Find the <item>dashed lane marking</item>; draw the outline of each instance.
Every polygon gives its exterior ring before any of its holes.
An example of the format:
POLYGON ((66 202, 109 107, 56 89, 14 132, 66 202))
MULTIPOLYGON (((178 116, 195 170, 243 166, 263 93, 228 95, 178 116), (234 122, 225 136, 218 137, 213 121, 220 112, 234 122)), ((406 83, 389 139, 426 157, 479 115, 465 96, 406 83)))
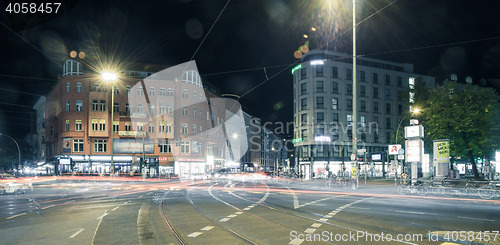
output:
POLYGON ((86 229, 82 228, 80 229, 74 233, 68 238, 71 239, 75 237, 81 233, 81 232, 85 230, 86 229))

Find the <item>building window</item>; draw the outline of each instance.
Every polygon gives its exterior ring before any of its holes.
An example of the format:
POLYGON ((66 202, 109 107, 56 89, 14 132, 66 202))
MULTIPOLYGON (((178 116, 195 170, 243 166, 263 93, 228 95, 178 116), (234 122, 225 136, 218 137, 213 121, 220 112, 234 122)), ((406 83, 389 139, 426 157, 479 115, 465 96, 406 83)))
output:
POLYGON ((165 123, 164 121, 160 121, 159 124, 158 132, 160 133, 164 133, 165 131, 165 123))
POLYGON ((169 96, 173 96, 173 90, 170 88, 168 88, 167 91, 167 95, 169 96))
POLYGON ((378 102, 374 102, 373 107, 373 111, 374 113, 378 113, 379 111, 379 103, 378 102))
POLYGON ((385 75, 386 80, 385 78, 386 82, 385 84, 390 86, 391 84, 391 79, 390 75, 385 75))
POLYGON ((100 105, 99 103, 100 109, 100 111, 105 111, 106 109, 106 101, 104 100, 100 100, 100 105))
POLYGON ((98 100, 93 100, 92 103, 92 111, 97 111, 98 109, 98 100))
POLYGON ((99 122, 99 130, 101 131, 105 131, 106 129, 105 119, 100 119, 99 122))
POLYGON ((374 84, 378 84, 378 73, 373 73, 373 82, 374 84))
POLYGON ((305 114, 301 114, 301 126, 306 126, 307 124, 307 113, 303 113, 305 114))
POLYGON ((142 113, 143 111, 143 105, 140 103, 138 103, 137 107, 137 111, 138 113, 142 113))
POLYGON ((366 82, 365 71, 360 71, 360 81, 362 82, 366 82))
POLYGON ((348 80, 352 80, 352 69, 348 68, 346 70, 346 79, 348 80))
POLYGON ((155 127, 154 123, 150 123, 152 122, 148 123, 148 132, 150 133, 154 133, 155 131, 155 129, 154 131, 155 127))
POLYGON ((160 88, 160 96, 165 96, 166 94, 166 89, 164 88, 160 88))
POLYGON ((339 114, 337 113, 333 113, 332 116, 332 122, 338 122, 339 118, 339 114))
POLYGON ((107 150, 106 151, 107 145, 107 140, 103 139, 96 139, 98 140, 94 140, 94 152, 106 152, 107 150))
POLYGON ((402 82, 402 77, 398 76, 397 79, 398 87, 403 87, 402 82))
POLYGON ((183 141, 182 140, 180 149, 181 153, 187 153, 191 152, 189 150, 189 142, 187 141, 183 141))
POLYGON ((302 129, 301 132, 301 137, 303 141, 307 141, 307 129, 302 129))
POLYGON ((81 93, 82 89, 82 83, 81 82, 77 82, 76 85, 76 93, 81 93))
POLYGON ((137 91, 137 95, 142 96, 143 94, 143 87, 142 86, 138 86, 137 91))
POLYGON ((403 109, 402 105, 398 105, 398 114, 402 114, 403 110, 403 109))
POLYGON ((172 112, 172 106, 168 104, 166 106, 166 112, 167 114, 171 114, 172 112))
POLYGON ((302 68, 300 71, 301 76, 301 80, 308 78, 307 77, 307 72, 306 68, 302 68))
POLYGON ((126 122, 125 125, 125 131, 131 131, 131 122, 126 122))
POLYGON ((70 84, 68 81, 66 84, 66 93, 70 93, 70 84))
POLYGON ((386 132, 386 143, 390 143, 391 137, 391 132, 386 132))
POLYGON ((338 99, 336 98, 332 98, 332 109, 334 110, 338 110, 338 99))
POLYGON ((69 112, 70 110, 70 101, 68 100, 66 100, 66 112, 69 112))
POLYGON ((322 97, 316 97, 316 108, 319 109, 324 109, 324 98, 322 97))
POLYGON ((307 83, 303 83, 300 85, 301 91, 300 95, 306 95, 307 93, 307 83))
POLYGON ((333 66, 332 69, 332 78, 338 78, 338 67, 333 66))
POLYGON ((402 92, 398 93, 398 101, 402 102, 402 93, 400 93, 402 92))
POLYGON ((316 92, 318 93, 322 93, 324 92, 324 88, 323 81, 316 81, 316 92))
POLYGON ((143 122, 137 122, 136 125, 136 131, 143 131, 143 122))
POLYGON ((193 92, 193 101, 196 101, 197 97, 197 93, 195 92, 193 92))
POLYGON ((113 85, 113 93, 117 95, 119 94, 119 90, 118 87, 114 87, 113 85))
POLYGON ((52 124, 50 127, 50 135, 53 136, 54 136, 54 127, 52 124))
POLYGON ((165 141, 160 141, 159 148, 160 146, 160 153, 172 153, 171 146, 170 144, 165 141))
POLYGON ((347 114, 346 117, 346 119, 349 127, 352 123, 353 119, 351 114, 347 114))
POLYGON ((155 96, 155 88, 154 87, 150 87, 149 91, 149 95, 151 96, 155 96))
POLYGON ((181 134, 188 134, 188 125, 184 123, 183 125, 182 123, 181 130, 181 134))
POLYGON ((65 131, 69 131, 69 128, 70 124, 69 120, 65 120, 65 131))
POLYGON ((187 116, 187 107, 183 107, 182 110, 182 116, 187 116))
POLYGON ((316 123, 320 124, 324 123, 324 113, 322 112, 318 112, 316 116, 317 116, 316 119, 316 123))
POLYGON ((82 106, 82 102, 81 100, 77 100, 76 103, 75 110, 78 111, 82 111, 83 105, 82 106))
POLYGON ((196 117, 197 111, 197 110, 194 106, 193 108, 193 117, 196 117))
POLYGON ((387 100, 391 100, 391 93, 390 89, 386 89, 385 92, 385 99, 387 100))
POLYGON ((118 132, 119 130, 119 121, 113 121, 113 125, 112 130, 114 132, 118 132))
POLYGON ((360 110, 361 112, 365 112, 366 110, 366 105, 365 101, 360 101, 360 110))
POLYGON ((149 104, 149 113, 152 115, 156 114, 155 113, 155 105, 153 104, 149 104))
POLYGON ((194 124, 193 123, 192 130, 193 128, 192 133, 193 135, 197 134, 197 126, 194 124))
POLYGON ((82 129, 82 121, 80 120, 75 120, 75 131, 81 131, 82 129))
POLYGON ((386 114, 391 114, 391 104, 390 103, 386 103, 386 114))
POLYGON ((346 109, 350 111, 352 111, 353 107, 352 109, 352 99, 347 99, 346 102, 347 108, 346 109))
POLYGON ((131 95, 131 86, 129 85, 126 86, 126 91, 127 95, 131 95))
POLYGON ((360 86, 360 96, 362 97, 366 97, 366 87, 364 86, 360 86))
POLYGON ((161 115, 165 114, 165 104, 162 104, 162 102, 159 106, 159 114, 161 115))
POLYGON ((316 70, 316 77, 323 77, 323 65, 317 65, 315 66, 316 70))
POLYGON ((73 152, 83 152, 83 139, 73 139, 73 152))
POLYGON ((301 110, 307 110, 307 98, 303 98, 305 99, 301 99, 301 110))
POLYGON ((374 87, 373 90, 373 96, 374 98, 378 98, 378 88, 374 87))
POLYGON ((376 131, 374 134, 374 143, 379 143, 379 135, 376 131))
POLYGON ((351 84, 346 84, 346 95, 352 95, 353 93, 353 85, 351 84))
POLYGON ((114 113, 118 113, 119 111, 119 103, 114 103, 113 107, 113 111, 114 113))
POLYGON ((172 126, 167 124, 165 127, 165 132, 167 133, 171 133, 172 131, 172 126))
POLYGON ((130 112, 130 104, 127 102, 125 105, 125 111, 128 115, 130 112))
POLYGON ((183 89, 182 93, 182 97, 183 99, 187 99, 188 97, 188 91, 185 89, 183 89))
POLYGON ((336 82, 332 82, 332 93, 334 94, 338 94, 338 83, 336 82))
MULTIPOLYGON (((365 127, 366 125, 366 117, 364 116, 360 116, 360 123, 361 127, 365 127)), ((364 141, 366 141, 365 139, 364 141)))

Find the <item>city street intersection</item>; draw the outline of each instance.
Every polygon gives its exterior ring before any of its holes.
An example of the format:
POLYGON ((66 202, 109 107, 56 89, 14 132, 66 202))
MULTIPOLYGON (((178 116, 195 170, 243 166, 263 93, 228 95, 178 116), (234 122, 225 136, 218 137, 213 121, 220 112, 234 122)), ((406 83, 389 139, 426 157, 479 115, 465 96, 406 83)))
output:
POLYGON ((500 201, 496 199, 490 200, 451 197, 399 195, 393 183, 369 181, 367 186, 361 185, 358 190, 342 189, 325 189, 324 180, 304 181, 293 181, 273 179, 259 179, 247 178, 193 180, 163 180, 115 178, 50 177, 33 180, 34 190, 13 194, 0 196, 0 233, 3 244, 318 244, 442 244, 449 242, 468 245, 472 241, 481 244, 499 244, 500 210, 500 201))

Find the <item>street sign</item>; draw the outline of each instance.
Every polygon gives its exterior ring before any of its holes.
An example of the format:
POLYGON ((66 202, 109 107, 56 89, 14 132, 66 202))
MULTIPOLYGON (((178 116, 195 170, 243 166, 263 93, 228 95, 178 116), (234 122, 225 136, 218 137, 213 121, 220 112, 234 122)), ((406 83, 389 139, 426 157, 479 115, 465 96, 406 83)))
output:
POLYGON ((356 155, 355 154, 351 154, 350 158, 352 162, 353 161, 356 159, 356 155))
POLYGON ((403 154, 399 155, 398 156, 398 160, 404 160, 405 159, 405 155, 403 154))
POLYGON ((389 145, 388 152, 389 150, 389 155, 397 155, 399 150, 401 149, 401 145, 400 144, 397 144, 393 145, 389 145))
POLYGON ((405 154, 404 153, 404 148, 403 150, 402 148, 398 150, 398 154, 401 155, 405 154))
POLYGON ((362 154, 366 153, 366 149, 362 148, 364 149, 358 149, 357 151, 358 155, 362 155, 362 154))

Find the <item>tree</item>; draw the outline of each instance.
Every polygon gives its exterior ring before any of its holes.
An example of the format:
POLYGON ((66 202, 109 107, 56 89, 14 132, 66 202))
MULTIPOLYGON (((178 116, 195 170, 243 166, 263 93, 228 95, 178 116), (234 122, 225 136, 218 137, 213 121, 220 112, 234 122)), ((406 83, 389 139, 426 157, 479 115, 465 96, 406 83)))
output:
POLYGON ((461 157, 469 160, 472 165, 474 177, 479 180, 479 175, 475 158, 479 157, 488 156, 495 148, 495 142, 493 142, 491 132, 493 124, 493 119, 497 103, 495 91, 490 88, 484 88, 470 84, 461 84, 451 81, 445 81, 443 86, 429 90, 426 102, 424 102, 422 114, 419 116, 425 128, 426 136, 429 140, 442 139, 450 139, 450 154, 454 157, 461 157))

